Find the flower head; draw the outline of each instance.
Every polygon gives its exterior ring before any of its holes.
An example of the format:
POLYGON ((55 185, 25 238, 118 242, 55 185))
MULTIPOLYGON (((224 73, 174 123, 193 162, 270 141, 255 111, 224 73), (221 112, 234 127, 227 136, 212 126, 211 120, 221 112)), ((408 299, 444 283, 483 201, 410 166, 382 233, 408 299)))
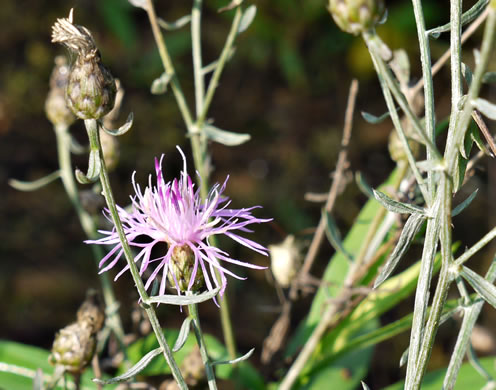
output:
MULTIPOLYGON (((179 294, 182 291, 196 291, 204 285, 211 291, 220 286, 220 294, 223 294, 227 283, 226 274, 239 279, 244 279, 224 267, 224 263, 230 263, 250 268, 259 269, 265 268, 232 258, 228 253, 210 244, 209 238, 216 235, 225 235, 242 245, 266 256, 268 250, 260 244, 239 235, 239 232, 250 232, 247 225, 271 221, 254 217, 251 211, 259 206, 240 209, 229 209, 230 199, 222 195, 228 179, 221 185, 217 184, 210 190, 207 199, 203 200, 187 172, 185 156, 178 147, 183 159, 183 169, 179 179, 165 183, 161 167, 163 158, 155 160, 156 182, 153 186, 151 174, 147 187, 142 191, 133 174, 132 181, 136 195, 131 198, 133 208, 131 214, 120 207, 117 207, 129 245, 140 249, 134 260, 140 263, 139 271, 141 276, 151 266, 152 271, 145 284, 146 290, 160 273, 161 277, 159 295, 164 295, 167 279, 179 294), (152 250, 158 243, 166 243, 168 248, 163 255, 152 259, 152 250), (148 237, 150 241, 143 244, 142 236, 148 237), (217 270, 221 280, 217 278, 215 270, 217 270)), ((92 244, 114 245, 113 249, 100 261, 101 273, 111 269, 122 256, 123 250, 115 228, 111 231, 100 231, 106 237, 96 240, 85 241, 92 244)), ((116 279, 130 268, 127 264, 116 277, 116 279)))

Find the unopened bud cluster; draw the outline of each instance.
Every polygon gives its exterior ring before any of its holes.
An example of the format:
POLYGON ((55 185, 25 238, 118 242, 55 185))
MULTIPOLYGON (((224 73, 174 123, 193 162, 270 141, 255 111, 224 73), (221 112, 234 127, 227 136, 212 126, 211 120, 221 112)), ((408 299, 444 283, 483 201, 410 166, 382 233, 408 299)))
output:
POLYGON ((344 31, 356 35, 360 34, 369 30, 373 29, 383 16, 385 8, 383 0, 329 0, 329 4, 328 9, 337 25, 344 31))
POLYGON ((72 23, 72 9, 68 18, 58 19, 52 28, 52 42, 57 42, 62 44, 77 55, 76 59, 70 70, 69 78, 66 90, 67 105, 78 118, 85 119, 99 119, 112 110, 115 101, 116 89, 115 81, 111 74, 101 62, 101 57, 90 31, 84 27, 72 23))
POLYGON ((49 358, 51 364, 63 367, 65 371, 74 374, 81 374, 93 357, 97 342, 97 334, 103 326, 105 317, 104 312, 99 295, 95 292, 89 292, 85 301, 78 310, 77 317, 77 321, 60 330, 57 334, 54 341, 49 358))

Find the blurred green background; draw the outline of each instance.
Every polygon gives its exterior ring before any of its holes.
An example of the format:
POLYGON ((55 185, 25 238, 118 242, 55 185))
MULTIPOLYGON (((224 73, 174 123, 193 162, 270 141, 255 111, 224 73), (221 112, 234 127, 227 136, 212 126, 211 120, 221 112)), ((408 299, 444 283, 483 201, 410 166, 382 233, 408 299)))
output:
MULTIPOLYGON (((33 180, 57 170, 55 136, 43 110, 54 56, 65 52, 61 47, 50 43, 50 29, 56 18, 67 16, 69 9, 75 7, 75 22, 92 30, 105 63, 122 82, 126 91, 120 122, 133 110, 135 117, 134 127, 120 139, 120 164, 111 176, 118 203, 124 205, 132 191, 130 176, 136 169, 138 182, 144 183, 152 168, 153 157, 165 153, 165 178, 175 178, 182 164, 174 146, 179 145, 186 151, 193 172, 189 141, 172 93, 158 96, 149 94, 150 85, 163 71, 145 12, 121 0, 82 0, 68 1, 3 0, 0 9, 0 272, 0 337, 50 348, 55 331, 72 321, 88 287, 97 287, 96 267, 75 214, 59 182, 32 193, 21 193, 7 186, 7 179, 33 180)), ((320 214, 320 205, 304 201, 305 192, 327 192, 338 153, 347 95, 352 78, 359 78, 360 86, 350 151, 351 171, 361 171, 372 186, 378 186, 395 166, 386 149, 391 123, 367 124, 358 113, 362 110, 379 115, 386 110, 365 46, 360 39, 339 32, 326 10, 325 0, 254 0, 258 10, 254 24, 237 39, 236 52, 224 73, 209 114, 219 128, 252 134, 252 141, 233 149, 220 145, 211 146, 214 168, 213 181, 221 181, 230 174, 226 194, 232 198, 234 207, 262 205, 256 216, 274 217, 274 223, 256 228, 255 238, 265 245, 279 242, 290 232, 307 242, 320 214)), ((229 294, 240 349, 258 348, 253 361, 257 364, 262 344, 278 314, 279 300, 265 272, 249 272, 247 282, 230 281, 229 294)), ((494 194, 494 162, 485 161, 459 199, 479 186, 479 195, 468 211, 455 220, 455 238, 470 246, 495 223, 494 194)), ((417 43, 410 1, 390 1, 388 22, 378 31, 392 49, 404 47, 410 56, 414 81, 420 76, 417 43)), ((218 14, 217 9, 228 2, 205 0, 202 30, 205 65, 218 57, 229 28, 233 12, 218 14)), ((390 384, 404 375, 396 366, 408 340, 406 335, 378 346, 367 383, 373 388, 390 384)), ((164 35, 191 108, 194 101, 189 27, 164 35)), ((344 235, 366 199, 352 181, 337 202, 334 214, 344 235)), ((454 320, 441 329, 431 368, 445 365, 458 328, 454 320)), ((137 299, 130 278, 124 275, 115 285, 128 330, 130 310, 137 299)), ((158 15, 170 22, 190 12, 190 1, 156 1, 158 15)), ((438 120, 449 113, 449 76, 445 70, 435 79, 438 120)), ((423 1, 429 28, 448 21, 448 1, 423 1)), ((217 308, 212 304, 202 306, 205 330, 221 338, 217 308)), ((221 243, 237 257, 268 266, 268 260, 226 242, 221 243)), ((160 308, 164 326, 177 326, 184 316, 175 308, 160 308)), ((313 271, 317 278, 332 253, 329 245, 324 245, 313 271)), ((445 36, 431 43, 434 60, 449 47, 445 36)), ((413 304, 409 300, 384 318, 384 322, 410 312, 413 304)), ((310 302, 308 297, 301 300, 292 325, 297 324, 310 302)), ((72 126, 72 133, 83 143, 86 135, 81 121, 72 126)), ((491 259, 489 250, 476 258, 482 271, 491 259)), ((479 33, 465 47, 467 61, 472 61, 470 49, 480 41, 479 33)), ((495 323, 494 311, 483 312, 482 324, 495 323)), ((85 156, 75 156, 74 164, 84 170, 87 163, 85 156)), ((411 250, 413 261, 420 252, 419 244, 411 250)), ((496 91, 486 88, 483 93, 494 99, 496 91)))

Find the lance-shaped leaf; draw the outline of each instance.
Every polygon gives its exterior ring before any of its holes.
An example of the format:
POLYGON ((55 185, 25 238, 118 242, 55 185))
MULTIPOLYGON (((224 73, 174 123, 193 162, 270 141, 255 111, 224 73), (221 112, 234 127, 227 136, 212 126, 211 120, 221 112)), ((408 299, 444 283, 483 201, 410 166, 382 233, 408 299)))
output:
MULTIPOLYGON (((202 75, 206 75, 209 73, 213 72, 217 68, 219 61, 218 59, 214 61, 203 67, 201 71, 202 75)), ((236 50, 234 47, 231 47, 228 53, 226 58, 226 62, 231 60, 236 50)))
POLYGON ((92 380, 96 383, 104 385, 123 382, 132 379, 144 369, 148 366, 148 365, 154 358, 162 353, 162 348, 156 348, 148 353, 139 360, 136 364, 123 374, 108 380, 102 380, 96 378, 92 380))
POLYGON ((363 193, 369 198, 375 198, 374 193, 372 188, 365 179, 362 173, 361 172, 357 172, 355 176, 355 180, 357 185, 362 192, 363 193))
POLYGON ((392 199, 382 192, 375 190, 373 190, 374 195, 377 200, 388 210, 392 212, 403 214, 419 214, 427 217, 427 212, 422 208, 418 206, 397 201, 392 199))
POLYGON ((79 183, 84 184, 89 184, 94 182, 98 179, 101 169, 101 162, 99 156, 99 151, 94 149, 90 150, 88 170, 86 175, 80 170, 76 168, 75 175, 79 183))
POLYGON ((491 283, 464 265, 459 273, 474 289, 484 300, 496 308, 496 287, 491 283))
POLYGON ((236 133, 220 129, 214 126, 206 124, 203 128, 203 130, 208 139, 222 144, 228 146, 235 146, 240 145, 250 140, 251 137, 250 134, 242 133, 236 133))
POLYGON ((420 229, 424 221, 425 217, 419 214, 412 214, 406 222, 395 248, 382 268, 382 269, 374 284, 374 288, 376 288, 384 282, 394 270, 403 256, 408 250, 414 238, 420 229))
POLYGON ((120 136, 128 132, 132 126, 134 118, 134 116, 133 112, 131 112, 123 125, 117 129, 108 129, 102 124, 104 123, 100 123, 100 125, 104 131, 110 135, 115 136, 120 136))
POLYGON ((255 5, 251 5, 244 11, 239 24, 238 30, 238 34, 243 32, 246 31, 253 21, 256 15, 256 13, 257 9, 255 5))
POLYGON ((220 287, 218 287, 213 290, 207 291, 203 293, 195 295, 189 295, 185 296, 181 295, 165 295, 153 296, 149 297, 146 301, 147 304, 156 303, 178 305, 182 306, 185 305, 195 304, 203 302, 215 297, 220 290, 220 287))
POLYGON ((472 105, 484 115, 489 118, 493 120, 496 120, 496 105, 487 101, 487 100, 480 98, 478 98, 473 101, 472 100, 472 105))
POLYGON ((162 75, 153 81, 150 89, 151 93, 156 95, 165 93, 167 91, 167 87, 172 77, 172 75, 164 72, 162 75))
POLYGON ((416 164, 419 170, 423 172, 429 172, 427 171, 436 172, 445 171, 446 169, 445 165, 444 165, 442 160, 439 160, 435 159, 433 160, 424 160, 416 162, 416 164))
POLYGON ((382 122, 390 116, 390 114, 391 113, 387 112, 379 116, 376 116, 372 114, 368 113, 364 111, 361 111, 361 116, 362 114, 363 119, 369 123, 373 124, 377 124, 382 122))
POLYGON ((478 189, 476 189, 473 193, 462 202, 453 209, 452 213, 452 217, 453 217, 459 214, 468 207, 475 198, 478 192, 478 189))
POLYGON ((362 387, 363 390, 370 390, 370 389, 367 384, 363 381, 361 381, 362 387))
POLYGON ((30 182, 13 179, 9 179, 8 184, 15 189, 22 191, 33 191, 41 188, 61 177, 61 172, 58 170, 42 178, 30 182))
MULTIPOLYGON (((490 0, 479 0, 477 3, 464 13, 462 15, 461 20, 462 26, 468 24, 479 16, 484 11, 486 7, 490 0)), ((427 31, 427 35, 435 39, 439 37, 441 33, 445 32, 450 31, 451 27, 451 22, 433 29, 427 31)))
POLYGON ((167 22, 164 20, 160 18, 158 18, 158 22, 159 26, 168 31, 171 31, 176 30, 188 24, 191 20, 191 15, 186 15, 182 17, 173 22, 167 22))
POLYGON ((222 365, 231 364, 229 365, 235 364, 242 361, 247 360, 253 353, 255 349, 256 348, 252 348, 251 350, 244 355, 238 358, 231 360, 219 361, 215 361, 211 363, 212 366, 217 365, 222 365))
POLYGON ((324 208, 322 211, 322 218, 324 218, 326 225, 325 233, 329 241, 333 247, 337 252, 341 252, 349 261, 353 261, 353 257, 346 250, 343 245, 340 233, 331 214, 324 208))
POLYGON ((179 334, 173 348, 172 347, 172 352, 176 352, 180 350, 184 345, 190 332, 192 319, 191 317, 187 317, 183 322, 180 329, 179 334))

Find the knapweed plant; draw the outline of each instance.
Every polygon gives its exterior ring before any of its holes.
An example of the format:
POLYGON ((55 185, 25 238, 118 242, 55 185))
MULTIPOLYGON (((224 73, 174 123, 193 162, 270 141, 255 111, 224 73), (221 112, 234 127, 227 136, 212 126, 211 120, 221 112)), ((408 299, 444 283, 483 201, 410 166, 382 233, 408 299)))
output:
POLYGON ((358 184, 369 199, 343 241, 332 215, 337 196, 344 185, 358 83, 351 82, 340 153, 322 214, 308 246, 292 233, 280 244, 259 243, 249 237, 257 225, 271 221, 259 206, 239 208, 229 194, 228 178, 221 184, 211 184, 211 142, 233 147, 251 140, 249 135, 226 131, 214 126, 208 112, 226 64, 232 56, 237 36, 246 31, 255 17, 256 7, 234 0, 219 11, 233 14, 230 30, 217 60, 205 66, 202 60, 202 0, 193 0, 191 14, 169 23, 157 17, 152 0, 128 0, 147 13, 164 71, 152 84, 151 93, 164 94, 169 87, 178 105, 191 146, 194 169, 188 171, 186 155, 179 146, 175 157, 184 167, 179 173, 167 168, 163 155, 155 157, 147 183, 140 183, 134 173, 129 175, 134 191, 128 204, 115 204, 109 172, 119 160, 116 137, 125 135, 133 125, 132 113, 123 126, 114 129, 126 80, 116 81, 105 64, 90 29, 76 24, 73 9, 67 18, 60 18, 52 25, 52 41, 69 49, 72 62, 57 56, 45 109, 55 131, 60 170, 33 183, 10 181, 19 190, 34 190, 60 177, 94 254, 101 281, 106 322, 97 292, 91 292, 79 311, 76 322, 60 330, 56 337, 49 359, 55 370, 26 359, 21 366, 13 356, 25 346, 17 346, 0 361, 1 381, 24 376, 33 380, 27 388, 100 388, 122 382, 119 388, 152 388, 153 377, 172 374, 161 386, 217 389, 219 379, 232 381, 241 389, 369 389, 366 383, 374 345, 410 329, 409 345, 397 365, 405 367, 405 378, 393 389, 454 388, 458 378, 488 389, 496 388, 493 361, 479 361, 471 345, 471 335, 485 301, 496 308, 496 259, 483 277, 472 270, 479 251, 496 236, 495 227, 470 248, 457 255, 458 243, 453 242, 453 217, 465 210, 476 196, 477 191, 455 206, 453 199, 473 173, 475 163, 485 155, 493 157, 496 147, 484 119, 496 120, 496 106, 479 96, 482 84, 496 81, 495 73, 488 71, 496 33, 496 0, 480 0, 463 13, 461 0, 450 0, 448 23, 427 29, 421 0, 412 0, 418 39, 422 77, 413 84, 407 51, 387 46, 375 29, 388 22, 387 5, 383 0, 329 0, 328 11, 341 30, 363 40, 369 52, 388 111, 380 117, 363 112, 364 119, 373 125, 390 118, 394 128, 388 149, 397 167, 380 189, 370 189, 362 175, 356 175, 358 184), (245 279, 236 272, 244 267, 259 270, 268 268, 230 254, 217 240, 221 235, 252 252, 271 257, 272 280, 281 300, 281 312, 260 349, 260 363, 249 362, 254 350, 238 354, 230 310, 240 310, 227 302, 230 278, 245 279), (150 335, 129 345, 108 273, 118 269, 115 280, 129 270, 139 297, 138 303, 151 325, 150 335), (163 33, 191 26, 194 97, 194 111, 183 91, 163 33), (438 329, 454 316, 462 318, 446 370, 424 381, 438 329), (433 77, 450 60, 451 108, 445 127, 437 117, 433 77), (218 307, 225 344, 202 331, 197 305, 211 299, 218 307), (110 335, 118 342, 120 359, 113 367, 113 376, 99 373, 98 362, 110 335), (382 326, 378 318, 413 293, 415 297, 411 314, 382 326), (324 236, 335 250, 323 275, 309 275, 324 236), (175 305, 177 316, 186 316, 179 330, 165 329, 156 311, 158 305, 175 305), (317 290, 305 318, 295 328, 294 307, 313 285, 317 290), (462 57, 462 43, 483 25, 481 48, 475 49, 471 61, 462 57), (433 65, 430 44, 442 34, 449 34, 450 50, 433 65), (398 272, 397 267, 413 243, 422 243, 422 259, 398 272), (78 119, 84 120, 89 147, 77 144, 68 129, 78 119), (89 153, 87 173, 72 170, 71 153, 89 153), (100 192, 104 198, 103 212, 108 224, 97 227, 100 192), (81 186, 94 186, 85 192, 93 207, 83 206, 81 186), (456 286, 458 297, 447 297, 451 285, 456 286), (94 373, 87 372, 93 358, 94 373), (85 382, 84 373, 95 379, 85 382), (466 355, 470 363, 461 366, 466 355))

